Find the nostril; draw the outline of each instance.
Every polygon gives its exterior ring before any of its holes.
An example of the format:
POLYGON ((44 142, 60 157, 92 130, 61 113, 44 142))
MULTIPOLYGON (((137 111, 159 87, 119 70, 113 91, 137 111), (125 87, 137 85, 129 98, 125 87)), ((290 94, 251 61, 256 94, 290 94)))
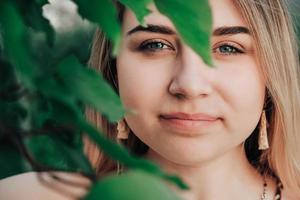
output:
POLYGON ((181 94, 182 93, 178 93, 174 95, 177 99, 182 100, 180 99, 185 99, 186 98, 185 95, 181 94))
MULTIPOLYGON (((190 99, 194 98, 196 96, 192 96, 186 95, 182 93, 175 93, 177 94, 172 94, 175 98, 179 100, 190 99)), ((209 94, 199 94, 198 97, 205 97, 209 94)))

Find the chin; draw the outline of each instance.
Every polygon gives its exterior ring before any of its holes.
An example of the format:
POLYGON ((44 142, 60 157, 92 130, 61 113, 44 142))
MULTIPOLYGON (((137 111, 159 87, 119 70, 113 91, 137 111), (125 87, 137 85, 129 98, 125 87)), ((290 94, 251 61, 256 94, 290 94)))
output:
POLYGON ((172 164, 186 166, 195 166, 213 159, 217 157, 219 155, 217 154, 218 150, 217 149, 207 148, 199 148, 199 144, 197 148, 190 148, 192 147, 180 148, 160 149, 154 150, 157 152, 153 155, 150 156, 154 157, 154 162, 171 162, 168 164, 172 164))
POLYGON ((211 155, 206 154, 206 155, 197 154, 199 155, 192 155, 194 156, 188 155, 183 155, 176 157, 171 157, 167 158, 169 161, 175 164, 185 166, 191 166, 189 167, 200 165, 203 163, 207 162, 207 161, 211 160, 217 156, 211 155))

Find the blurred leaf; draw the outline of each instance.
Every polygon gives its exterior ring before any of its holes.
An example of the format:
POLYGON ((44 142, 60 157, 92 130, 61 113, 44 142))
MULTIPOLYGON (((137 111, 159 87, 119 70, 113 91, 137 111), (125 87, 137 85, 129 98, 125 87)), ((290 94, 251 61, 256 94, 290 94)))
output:
MULTIPOLYGON (((50 114, 52 118, 58 121, 66 123, 70 123, 76 125, 78 129, 82 131, 90 137, 101 149, 103 151, 112 158, 119 161, 129 167, 134 168, 139 168, 164 178, 173 182, 183 189, 188 187, 177 177, 172 175, 168 175, 161 171, 158 167, 148 160, 137 158, 129 154, 129 152, 122 147, 107 138, 102 134, 95 128, 85 121, 82 114, 78 109, 75 103, 71 103, 73 102, 68 94, 62 95, 63 89, 61 92, 60 89, 64 87, 50 86, 55 82, 52 81, 48 82, 41 82, 42 88, 46 91, 50 91, 49 88, 58 88, 51 91, 51 95, 49 97, 53 98, 52 101, 58 101, 52 108, 52 114, 50 114)), ((49 95, 49 92, 46 94, 49 95)))
POLYGON ((3 28, 4 54, 14 67, 16 67, 17 75, 19 75, 23 84, 27 87, 32 88, 35 86, 32 82, 32 77, 36 76, 38 71, 29 54, 28 55, 26 36, 26 28, 22 21, 21 17, 19 15, 16 10, 11 3, 5 2, 1 2, 0 7, 0 24, 3 28))
POLYGON ((49 3, 48 0, 35 0, 36 3, 41 7, 49 3))
POLYGON ((117 176, 116 175, 103 178, 94 185, 93 186, 87 196, 82 199, 87 200, 96 200, 101 199, 118 200, 122 199, 139 200, 175 200, 180 198, 175 195, 173 191, 168 188, 162 181, 161 179, 148 173, 138 170, 132 170, 124 174, 117 176))
POLYGON ((84 65, 89 62, 88 61, 90 56, 90 50, 91 42, 93 38, 94 32, 96 28, 95 26, 91 26, 88 28, 82 29, 84 28, 78 29, 74 28, 74 29, 67 32, 59 33, 57 33, 57 39, 53 49, 52 52, 55 53, 55 61, 57 57, 58 58, 63 55, 69 55, 71 54, 77 57, 78 60, 84 65), (79 42, 73 42, 75 41, 81 41, 79 42))
POLYGON ((82 17, 87 19, 98 24, 105 33, 109 39, 113 42, 114 48, 114 53, 116 56, 116 52, 120 45, 121 33, 120 23, 118 21, 117 15, 117 11, 112 1, 110 0, 92 0, 88 1, 84 0, 72 0, 77 4, 79 13, 82 17))
POLYGON ((54 42, 54 31, 48 20, 43 16, 42 7, 44 5, 48 3, 46 0, 29 0, 25 1, 19 0, 14 0, 10 2, 13 2, 15 5, 17 9, 18 7, 18 11, 22 17, 21 19, 22 19, 27 26, 32 28, 37 31, 41 31, 47 35, 47 41, 50 46, 52 46, 54 42))
POLYGON ((0 101, 12 101, 18 98, 21 94, 21 87, 18 83, 15 72, 13 66, 12 66, 0 56, 0 101))
MULTIPOLYGON (((89 162, 83 152, 77 145, 71 144, 72 139, 75 135, 71 133, 66 133, 66 130, 62 130, 60 134, 58 130, 54 133, 49 133, 46 135, 33 136, 25 138, 25 143, 27 147, 30 151, 34 158, 42 164, 51 168, 56 169, 62 171, 83 172, 90 175, 94 173, 90 163, 89 162), (65 139, 61 138, 65 135, 65 139)), ((77 136, 80 137, 80 133, 77 133, 77 136)))
POLYGON ((76 98, 67 90, 54 79, 50 76, 49 78, 41 79, 39 85, 38 89, 41 94, 48 100, 48 104, 45 108, 45 114, 50 116, 60 122, 65 123, 76 123, 79 117, 81 118, 83 114, 83 113, 80 107, 77 102, 76 98))
MULTIPOLYGON (((2 172, 0 177, 23 172, 29 169, 26 162, 21 158, 17 148, 11 139, 25 140, 26 145, 35 159, 45 165, 66 171, 75 171, 96 175, 82 150, 81 133, 85 134, 109 156, 127 166, 130 172, 117 177, 109 177, 100 181, 93 188, 87 199, 94 199, 98 196, 122 199, 127 196, 131 199, 177 199, 162 183, 160 178, 171 181, 183 189, 188 188, 179 177, 164 173, 160 168, 150 161, 129 154, 126 149, 110 140, 85 120, 83 112, 85 104, 91 106, 104 115, 112 122, 119 120, 127 111, 123 107, 119 97, 97 72, 81 65, 87 58, 87 43, 79 33, 68 33, 60 38, 56 38, 54 46, 47 46, 46 41, 51 42, 55 36, 48 21, 42 15, 42 6, 46 4, 47 0, 32 0, 28 1, 12 0, 1 0, 0 5, 0 23, 3 34, 0 38, 0 67, 0 103, 0 164, 2 172), (119 196, 114 196, 116 187, 120 191, 119 196), (5 131, 9 128, 16 131, 5 131)), ((178 0, 155 0, 156 5, 160 11, 171 19, 185 42, 201 55, 205 62, 211 64, 209 39, 211 28, 211 14, 209 9, 208 0, 183 2, 178 0)), ((98 24, 117 48, 120 42, 121 28, 118 22, 116 9, 112 0, 72 0, 77 3, 80 14, 85 18, 98 24)), ((154 0, 119 0, 134 12, 140 23, 149 12, 146 6, 154 0)))
MULTIPOLYGON (((17 101, 9 102, 11 101, 1 101, 0 99, 0 111, 1 109, 0 116, 0 121, 1 125, 6 127, 19 129, 22 125, 22 123, 27 116, 27 110, 17 101)), ((5 133, 0 131, 0 138, 1 140, 1 136, 5 133)))
POLYGON ((66 171, 79 172, 89 176, 95 176, 94 171, 91 165, 83 151, 83 143, 80 131, 76 124, 76 120, 79 114, 79 118, 83 115, 80 110, 80 106, 75 106, 71 109, 69 108, 68 101, 64 101, 67 98, 61 98, 62 101, 57 101, 56 99, 46 98, 42 96, 35 96, 32 100, 29 108, 29 113, 31 120, 31 131, 23 138, 27 148, 32 155, 35 161, 42 165, 42 170, 46 170, 48 169, 53 170, 66 171))
POLYGON ((0 139, 0 179, 2 179, 11 176, 21 173, 27 172, 32 170, 29 164, 23 157, 18 150, 16 146, 10 143, 6 140, 0 139))
POLYGON ((31 170, 29 163, 25 160, 19 151, 15 141, 17 141, 19 137, 18 134, 18 130, 22 128, 22 123, 26 118, 28 114, 26 109, 21 104, 19 100, 22 96, 22 91, 21 87, 18 83, 15 74, 14 68, 6 61, 0 55, 0 122, 0 179, 4 178, 31 170))
POLYGON ((124 149, 125 148, 121 146, 112 141, 107 138, 102 134, 100 134, 98 130, 82 119, 78 123, 84 132, 94 143, 98 145, 105 154, 109 156, 113 159, 119 161, 129 168, 134 169, 142 169, 150 173, 159 177, 161 177, 172 182, 182 189, 187 189, 188 187, 181 179, 176 176, 172 175, 169 175, 165 173, 156 165, 150 161, 148 160, 130 155, 128 151, 124 149))
POLYGON ((101 75, 89 68, 84 68, 78 61, 75 57, 67 57, 58 67, 58 74, 62 81, 62 86, 72 93, 77 98, 83 102, 88 104, 95 108, 104 115, 107 116, 110 121, 117 121, 124 115, 125 111, 123 107, 120 99, 109 84, 105 82, 101 75))
POLYGON ((187 1, 177 0, 154 0, 156 6, 160 12, 170 18, 183 40, 187 44, 197 53, 201 56, 205 63, 211 66, 212 64, 211 54, 210 39, 212 28, 212 16, 211 11, 208 0, 191 0, 187 1))
MULTIPOLYGON (((56 100, 55 106, 53 106, 51 110, 52 114, 50 114, 52 118, 58 121, 66 123, 70 123, 76 125, 78 129, 82 131, 86 134, 108 155, 114 159, 118 160, 126 165, 126 166, 134 168, 140 168, 164 178, 172 181, 181 187, 186 189, 186 186, 180 179, 170 175, 167 175, 161 171, 158 167, 148 160, 133 157, 122 147, 108 139, 95 128, 86 122, 83 116, 71 95, 67 91, 64 86, 57 83, 52 79, 41 80, 39 85, 41 90, 47 91, 46 95, 50 98, 52 102, 56 100)), ((80 78, 75 80, 79 83, 80 78)), ((74 66, 73 64, 68 66, 74 66)), ((61 77, 68 76, 65 75, 61 77)))
POLYGON ((148 4, 154 1, 152 0, 120 0, 118 1, 125 5, 129 7, 135 14, 138 20, 141 24, 145 26, 144 19, 145 16, 151 13, 149 9, 147 9, 147 5, 150 5, 148 4))

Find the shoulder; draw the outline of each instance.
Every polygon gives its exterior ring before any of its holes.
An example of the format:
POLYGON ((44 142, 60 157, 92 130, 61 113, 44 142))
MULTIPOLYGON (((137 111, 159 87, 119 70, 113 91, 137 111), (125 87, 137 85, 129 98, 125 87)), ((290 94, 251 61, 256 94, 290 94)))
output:
POLYGON ((55 172, 55 175, 65 180, 70 184, 63 183, 55 179, 51 178, 49 174, 45 172, 43 173, 30 172, 28 173, 21 174, 4 179, 0 181, 0 199, 9 199, 11 200, 24 199, 41 200, 39 199, 48 200, 69 200, 80 197, 84 195, 89 185, 89 181, 81 176, 74 174, 69 173, 55 172))

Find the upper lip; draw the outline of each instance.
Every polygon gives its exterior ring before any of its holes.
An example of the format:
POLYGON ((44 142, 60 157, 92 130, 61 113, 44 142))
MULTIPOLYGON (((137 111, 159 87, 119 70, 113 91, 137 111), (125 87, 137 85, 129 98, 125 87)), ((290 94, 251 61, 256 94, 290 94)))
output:
POLYGON ((177 119, 186 120, 203 121, 213 121, 219 118, 211 115, 203 113, 198 113, 192 114, 180 112, 176 112, 176 113, 163 114, 160 116, 166 119, 177 119))

